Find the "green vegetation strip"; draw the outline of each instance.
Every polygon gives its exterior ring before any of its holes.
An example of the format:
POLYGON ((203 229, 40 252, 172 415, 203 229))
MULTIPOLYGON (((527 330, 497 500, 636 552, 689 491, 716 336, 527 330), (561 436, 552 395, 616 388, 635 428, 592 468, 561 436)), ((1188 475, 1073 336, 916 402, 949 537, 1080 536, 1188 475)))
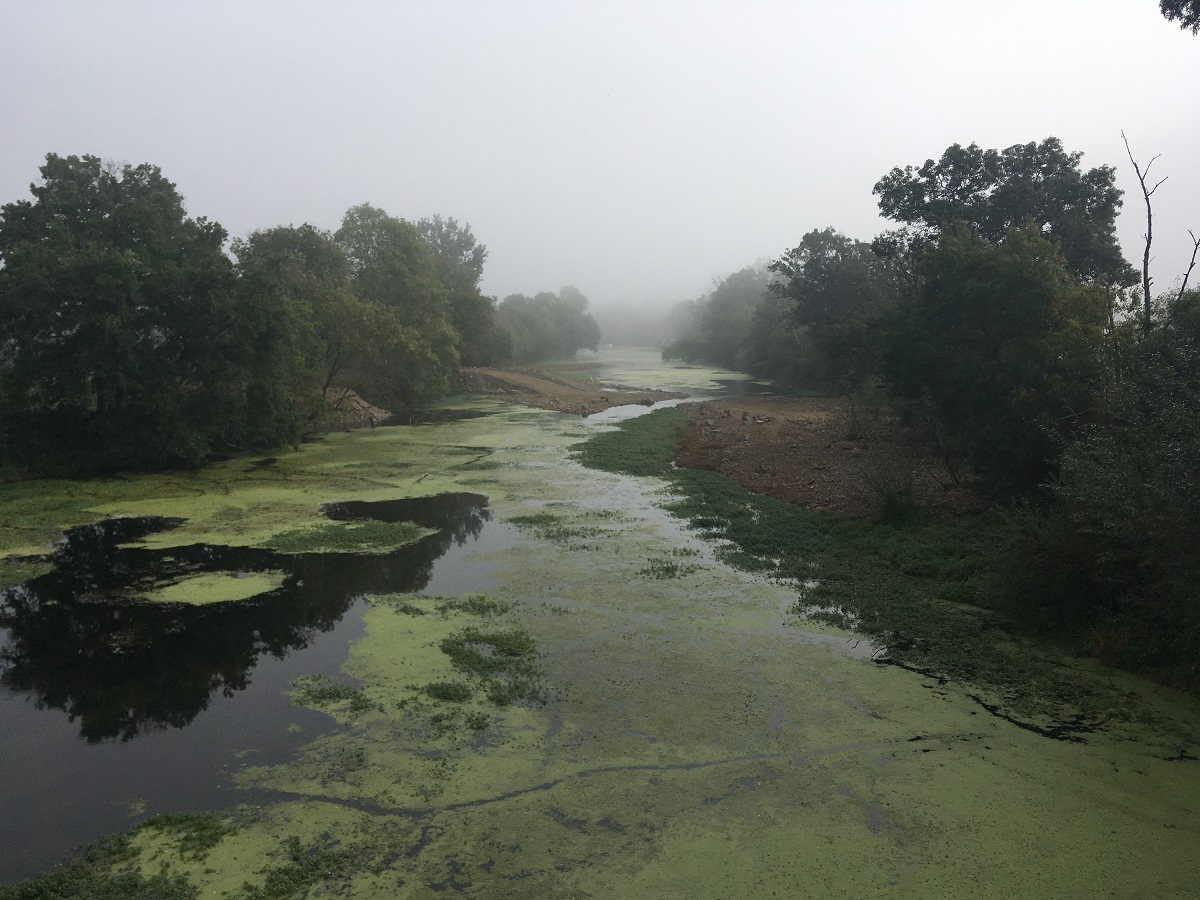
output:
POLYGON ((78 859, 35 878, 11 886, 0 886, 0 900, 55 900, 78 897, 93 900, 126 900, 133 897, 151 900, 191 900, 200 895, 184 876, 147 875, 138 870, 139 854, 132 839, 140 833, 156 831, 177 841, 180 857, 202 862, 210 851, 226 836, 239 830, 236 824, 229 816, 213 812, 195 813, 173 813, 154 816, 129 833, 102 836, 90 845, 78 859))
POLYGON ((262 543, 265 548, 291 554, 312 553, 341 553, 374 554, 391 552, 414 542, 430 532, 412 523, 369 522, 336 522, 281 532, 262 543))

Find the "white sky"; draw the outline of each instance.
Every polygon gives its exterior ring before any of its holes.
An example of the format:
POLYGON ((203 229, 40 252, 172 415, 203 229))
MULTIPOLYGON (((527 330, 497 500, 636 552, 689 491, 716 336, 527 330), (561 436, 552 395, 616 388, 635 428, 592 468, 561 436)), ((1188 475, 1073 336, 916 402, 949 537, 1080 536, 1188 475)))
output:
POLYGON ((47 152, 157 164, 187 198, 189 212, 219 221, 235 236, 279 224, 308 222, 332 230, 350 205, 368 201, 408 220, 438 213, 466 222, 490 251, 483 289, 500 297, 576 284, 597 305, 658 306, 696 297, 718 277, 794 246, 806 231, 830 225, 865 241, 884 228, 870 189, 893 165, 918 165, 955 142, 1001 148, 1056 135, 1089 166, 1113 164, 1127 197, 1118 230, 1128 259, 1139 265, 1145 212, 1119 134, 1125 128, 1140 162, 1161 153, 1151 174, 1170 177, 1155 196, 1155 280, 1164 289, 1187 265, 1189 227, 1200 234, 1200 77, 1200 40, 1161 18, 1156 0, 834 0, 454 2, 302 2, 298 0, 83 2, 0 0, 0 203, 25 197, 47 152))

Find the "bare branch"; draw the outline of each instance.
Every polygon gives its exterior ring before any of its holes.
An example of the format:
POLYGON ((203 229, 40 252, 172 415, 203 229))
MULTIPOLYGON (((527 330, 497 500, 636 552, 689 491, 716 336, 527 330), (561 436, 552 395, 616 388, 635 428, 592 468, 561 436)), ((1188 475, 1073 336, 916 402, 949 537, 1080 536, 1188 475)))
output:
POLYGON ((1121 135, 1125 144, 1128 156, 1133 166, 1143 193, 1146 209, 1147 229, 1144 236, 1145 242, 1142 271, 1143 309, 1143 330, 1149 332, 1152 326, 1151 305, 1151 278, 1149 272, 1151 258, 1152 232, 1152 218, 1151 196, 1166 179, 1162 179, 1151 188, 1147 188, 1146 178, 1153 163, 1158 157, 1157 155, 1151 158, 1144 171, 1138 164, 1132 154, 1127 137, 1122 129, 1121 135))
POLYGON ((1176 304, 1181 300, 1185 292, 1190 275, 1196 264, 1197 255, 1200 253, 1200 238, 1197 238, 1194 232, 1189 230, 1188 234, 1193 241, 1193 251, 1191 255, 1189 266, 1185 272, 1176 300, 1176 304))

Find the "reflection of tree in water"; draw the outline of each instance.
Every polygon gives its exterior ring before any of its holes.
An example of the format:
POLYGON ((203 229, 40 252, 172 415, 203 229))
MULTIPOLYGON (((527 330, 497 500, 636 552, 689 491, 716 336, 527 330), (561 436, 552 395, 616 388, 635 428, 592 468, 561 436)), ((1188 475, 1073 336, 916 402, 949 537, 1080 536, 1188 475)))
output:
MULTIPOLYGON (((133 737, 148 729, 184 726, 205 709, 217 689, 227 696, 246 687, 249 673, 261 655, 284 656, 335 625, 361 594, 416 591, 428 584, 434 564, 452 545, 478 536, 488 516, 484 495, 447 494, 420 500, 411 517, 385 521, 414 521, 439 531, 397 552, 381 555, 331 554, 284 554, 266 550, 204 545, 158 550, 118 547, 120 543, 178 524, 178 519, 118 519, 70 530, 52 572, 0 594, 0 624, 9 634, 0 649, 0 684, 13 691, 35 695, 39 706, 59 709, 80 722, 81 735, 88 741, 133 737), (282 587, 244 601, 193 606, 136 600, 136 594, 192 574, 269 571, 285 572, 282 587)), ((354 504, 354 512, 330 511, 331 518, 367 518, 374 504, 354 504)), ((396 515, 393 504, 384 503, 383 516, 396 515)))

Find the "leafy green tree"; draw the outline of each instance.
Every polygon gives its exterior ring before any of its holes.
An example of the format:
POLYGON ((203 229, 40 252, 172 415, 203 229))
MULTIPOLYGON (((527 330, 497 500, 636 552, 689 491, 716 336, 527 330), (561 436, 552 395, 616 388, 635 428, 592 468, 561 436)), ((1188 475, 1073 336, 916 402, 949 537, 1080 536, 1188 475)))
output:
POLYGON ((450 390, 459 368, 458 336, 453 326, 452 311, 448 295, 437 275, 435 257, 415 226, 364 203, 348 210, 334 239, 349 260, 351 285, 356 296, 365 303, 387 313, 395 327, 378 353, 361 365, 358 377, 368 384, 367 395, 384 405, 412 409, 450 390))
POLYGON ((663 349, 664 359, 679 358, 689 362, 702 362, 730 369, 737 369, 748 349, 755 312, 765 299, 771 274, 761 267, 750 266, 734 273, 717 282, 713 290, 696 301, 692 310, 694 324, 691 331, 663 349))
POLYGON ((503 362, 508 348, 497 318, 495 299, 481 294, 480 283, 487 251, 485 246, 477 243, 469 224, 461 227, 454 218, 435 217, 418 221, 416 226, 421 236, 433 252, 438 276, 448 295, 452 311, 453 323, 461 338, 461 362, 468 366, 489 366, 503 362))
POLYGON ((263 290, 279 290, 295 311, 301 330, 294 339, 301 352, 293 371, 295 394, 301 398, 309 420, 318 417, 332 394, 335 406, 338 401, 334 387, 353 387, 353 372, 397 339, 397 324, 388 312, 357 297, 351 286, 349 260, 330 234, 307 224, 298 227, 284 226, 258 231, 232 244, 242 280, 257 279, 264 284, 263 290))
POLYGON ((800 243, 769 266, 778 278, 769 286, 772 292, 790 303, 787 313, 793 327, 807 336, 807 350, 797 359, 794 377, 813 386, 828 387, 849 377, 854 369, 860 369, 874 361, 864 348, 867 325, 884 310, 896 304, 901 294, 902 276, 894 260, 877 255, 871 245, 846 237, 830 227, 805 234, 800 243))
POLYGON ((0 207, 0 396, 9 456, 42 468, 59 463, 87 469, 198 463, 213 447, 276 444, 297 439, 300 418, 290 403, 284 373, 291 360, 292 313, 274 294, 260 295, 239 282, 222 248, 226 233, 218 224, 186 216, 181 196, 155 165, 108 167, 95 156, 49 156, 28 199, 0 207))
POLYGON ((557 295, 551 292, 541 292, 532 297, 516 294, 506 297, 498 307, 498 316, 511 341, 513 362, 523 364, 549 359, 567 358, 584 348, 595 350, 599 346, 600 333, 599 326, 587 311, 587 298, 573 286, 565 286, 557 295))
POLYGON ((1122 255, 1115 233, 1116 216, 1120 209, 1122 192, 1115 187, 1115 170, 1105 165, 1082 172, 1080 165, 1082 153, 1065 151, 1059 139, 1051 136, 1040 143, 1018 144, 1001 151, 953 144, 938 161, 928 160, 918 169, 896 167, 874 185, 882 215, 916 229, 917 237, 930 242, 948 222, 965 222, 984 239, 994 242, 1002 241, 1010 227, 1032 222, 1059 244, 1070 270, 1078 280, 1129 286, 1138 278, 1122 255))
POLYGON ((1163 16, 1169 21, 1178 21, 1182 30, 1189 30, 1194 34, 1200 33, 1200 0, 1160 0, 1160 10, 1163 16))
POLYGON ((1000 491, 1026 491, 1044 481, 1062 445, 1087 421, 1109 300, 1104 287, 1077 284, 1056 245, 1046 238, 1036 224, 1010 229, 1001 244, 991 243, 964 226, 948 227, 921 260, 921 286, 913 301, 891 310, 884 367, 897 395, 911 399, 929 398, 947 444, 963 455, 1000 491))

